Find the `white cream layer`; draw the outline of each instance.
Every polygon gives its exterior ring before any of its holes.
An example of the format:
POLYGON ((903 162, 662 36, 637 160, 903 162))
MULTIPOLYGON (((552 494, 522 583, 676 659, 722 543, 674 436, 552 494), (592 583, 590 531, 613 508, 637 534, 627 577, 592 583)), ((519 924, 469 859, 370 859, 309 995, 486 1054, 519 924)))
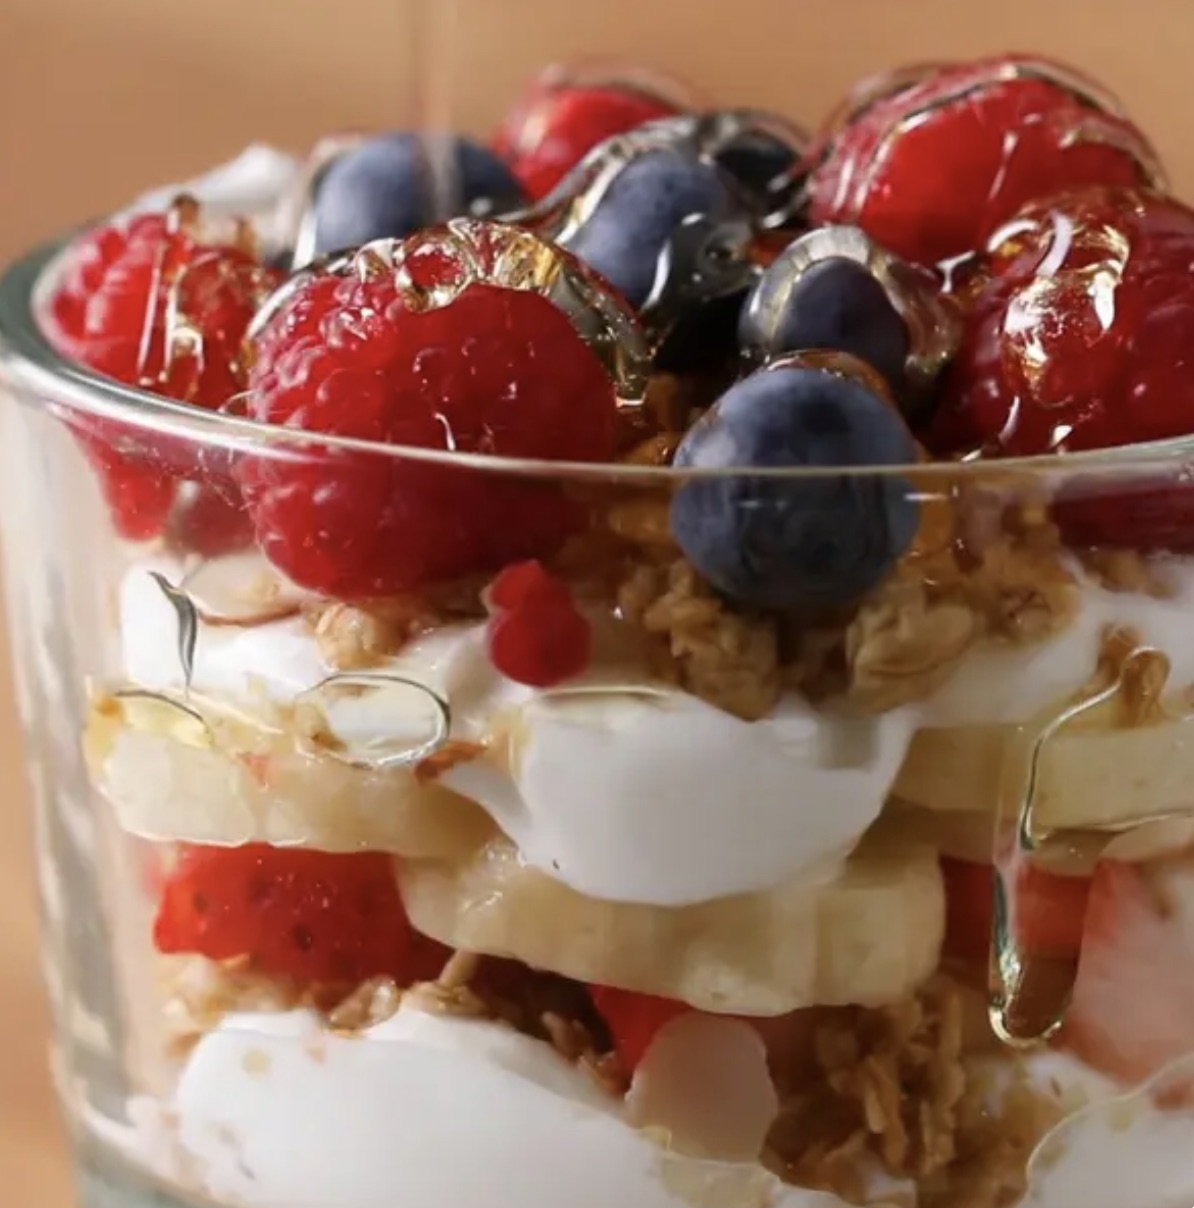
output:
MULTIPOLYGON (((876 817, 905 752, 915 719, 906 711, 865 722, 816 711, 793 694, 767 719, 747 724, 691 696, 597 657, 588 673, 558 690, 534 692, 498 675, 486 656, 482 625, 451 626, 412 642, 379 670, 415 681, 452 704, 452 737, 489 744, 486 756, 459 764, 441 778, 448 787, 476 800, 513 839, 529 862, 584 894, 601 899, 674 906, 772 887, 801 873, 827 876, 876 817)), ((246 628, 199 624, 191 685, 193 692, 250 709, 270 701, 288 703, 331 673, 306 622, 297 617, 246 628)), ((143 688, 178 691, 183 685, 176 612, 149 572, 155 569, 176 581, 178 570, 163 563, 129 570, 120 592, 124 678, 143 688)), ((380 691, 352 705, 351 732, 356 743, 392 745, 397 736, 414 744, 428 736, 433 722, 432 697, 380 691)))
POLYGON ((439 1016, 406 1005, 392 1018, 354 1039, 330 1033, 309 1013, 232 1016, 201 1040, 189 1059, 172 1101, 163 1105, 141 1099, 130 1112, 139 1127, 105 1135, 168 1178, 198 1182, 207 1195, 259 1208, 391 1208, 396 1202, 484 1208, 732 1208, 752 1203, 775 1208, 847 1208, 836 1196, 784 1186, 762 1167, 746 1162, 714 1162, 666 1152, 626 1122, 619 1103, 545 1045, 497 1024, 439 1016))
MULTIPOLYGON (((169 1102, 138 1099, 130 1105, 131 1128, 92 1121, 100 1135, 167 1178, 196 1183, 209 1195, 261 1208, 390 1208, 397 1187, 414 1203, 467 1205, 471 1208, 610 1208, 732 1208, 755 1203, 773 1208, 846 1208, 836 1196, 785 1186, 753 1162, 704 1160, 660 1147, 666 1138, 636 1131, 619 1103, 545 1045, 497 1024, 438 1015, 405 1004, 394 1017, 354 1038, 331 1033, 309 1012, 230 1016, 198 1043, 169 1102)), ((1193 1112, 1159 1108, 1151 1088, 1129 1095, 1066 1054, 1046 1052, 1015 1064, 992 1058, 990 1095, 995 1111, 1006 1089, 1025 1075, 1031 1087, 1072 1113, 1044 1138, 1029 1161, 1030 1185, 1018 1208, 1187 1208, 1194 1198, 1193 1112)), ((913 1187, 893 1186, 891 1204, 915 1204, 913 1187)))

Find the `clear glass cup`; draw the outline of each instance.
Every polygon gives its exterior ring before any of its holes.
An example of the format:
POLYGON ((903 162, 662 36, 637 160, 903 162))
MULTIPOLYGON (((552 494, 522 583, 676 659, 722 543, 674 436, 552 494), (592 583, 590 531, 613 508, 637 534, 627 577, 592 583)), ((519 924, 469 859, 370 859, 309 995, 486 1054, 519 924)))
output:
MULTIPOLYGON (((1194 244, 1194 215, 1157 198, 1046 203, 984 239, 987 251, 939 276, 845 227, 804 234, 799 114, 690 118, 695 94, 652 75, 588 66, 539 84, 505 153, 551 156, 527 114, 561 88, 614 91, 682 112, 551 186, 552 163, 534 165, 547 200, 331 256, 282 285, 280 272, 326 251, 308 205, 354 140, 325 145, 289 187, 255 201, 263 262, 220 206, 173 202, 166 222, 240 250, 211 277, 150 257, 164 310, 145 316, 133 385, 102 376, 70 354, 122 364, 59 300, 80 254, 70 243, 29 253, 0 280, 0 346, 8 607, 35 808, 58 1087, 76 1140, 82 1204, 106 1207, 384 1208, 402 1202, 475 1208, 834 1208, 1181 1207, 1194 1196, 1194 966, 1188 562, 1194 442, 1184 438, 1070 451, 1066 416, 1047 422, 1059 455, 930 458, 926 410, 961 389, 941 368, 969 356, 1021 402, 1110 375, 1097 338, 1038 323, 1078 303, 1106 321, 1171 315, 1131 259, 1194 244), (735 178, 750 199, 679 224, 646 275, 593 234, 591 207, 642 158, 662 153, 735 178), (864 267, 905 336, 896 358, 781 343, 789 290, 842 258, 864 267), (253 303, 252 358, 199 323, 226 289, 253 303), (388 390, 424 408, 391 426, 381 379, 388 390), (302 308, 335 294, 340 311, 310 323, 302 308), (554 245, 601 264, 615 286, 554 245)), ((509 63, 494 68, 489 109, 475 98, 477 29, 460 4, 430 14, 428 128, 492 121, 509 63)), ((642 5, 596 33, 556 12, 518 54, 569 56, 580 42, 629 54, 670 26, 659 6, 642 5)), ((1073 75, 1023 61, 1012 74, 1079 97, 1086 124, 1107 135, 1105 104, 1073 75)), ((456 214, 461 182, 437 136, 420 146, 420 182, 456 214)), ((1115 363, 1141 375, 1170 349, 1149 325, 1115 363)), ((877 99, 923 78, 921 68, 848 103, 829 141, 877 99)), ((1148 172, 1143 146, 1119 128, 1098 142, 1148 172)), ((92 322, 118 324, 130 277, 92 322)), ((1009 442, 1040 417, 1009 415, 1009 442)), ((637 231, 645 200, 613 227, 637 231)))

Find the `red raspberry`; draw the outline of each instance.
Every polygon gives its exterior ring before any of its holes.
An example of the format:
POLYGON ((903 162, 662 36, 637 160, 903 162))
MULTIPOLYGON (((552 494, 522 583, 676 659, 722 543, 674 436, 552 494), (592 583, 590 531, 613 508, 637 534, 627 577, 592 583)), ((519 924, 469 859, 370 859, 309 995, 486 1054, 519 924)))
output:
MULTIPOLYGON (((218 409, 245 386, 243 338, 248 323, 266 293, 280 281, 279 275, 261 266, 247 250, 237 246, 204 244, 197 233, 198 218, 193 206, 179 205, 169 215, 145 214, 89 233, 72 248, 59 288, 49 303, 47 325, 49 337, 61 353, 121 382, 210 409, 218 409)), ((146 539, 161 533, 173 503, 177 478, 195 472, 195 451, 115 421, 85 421, 80 418, 72 421, 84 450, 97 472, 118 533, 130 539, 146 539)))
POLYGON ((163 953, 195 953, 218 961, 248 957, 261 972, 303 983, 357 983, 372 976, 389 976, 401 985, 437 976, 447 951, 415 933, 407 921, 394 877, 392 856, 374 852, 337 854, 311 850, 252 844, 235 848, 184 846, 174 867, 166 874, 154 926, 154 944, 163 953))
POLYGON ((495 152, 506 159, 530 199, 535 200, 547 195, 592 148, 609 138, 656 119, 672 116, 680 111, 675 102, 646 89, 614 83, 573 83, 550 76, 535 83, 492 140, 495 152))
POLYGON ((577 609, 567 585, 548 574, 538 562, 528 562, 505 568, 487 592, 487 600, 493 611, 487 634, 490 661, 506 678, 533 687, 548 688, 578 674, 589 664, 591 653, 591 631, 589 623, 577 609))
POLYGON ((238 494, 222 483, 216 484, 186 483, 177 492, 165 528, 166 541, 174 549, 212 559, 243 549, 252 544, 254 536, 252 520, 238 494))
MULTIPOLYGON (((446 306, 413 310, 391 271, 378 275, 316 278, 304 285, 264 332, 251 378, 249 410, 260 421, 397 445, 524 458, 601 461, 611 458, 617 438, 617 401, 613 383, 562 311, 538 294, 482 284, 469 285, 446 306)), ((303 586, 341 599, 384 596, 552 552, 585 516, 552 484, 501 473, 377 455, 308 450, 291 460, 244 459, 238 473, 263 550, 284 573, 303 586)))
POLYGON ((981 248, 992 233, 1025 203, 1086 185, 1136 185, 1153 183, 1156 157, 1142 134, 1119 114, 1096 106, 1074 89, 1096 94, 1072 72, 1036 58, 1013 56, 941 68, 911 87, 903 87, 863 108, 861 116, 821 142, 824 156, 810 175, 810 216, 815 223, 857 224, 882 245, 909 260, 930 265, 981 248))
MULTIPOLYGON (((963 344, 944 381, 941 401, 926 440, 939 453, 982 452, 988 455, 1033 455, 1115 447, 1194 434, 1194 376, 1188 370, 1194 338, 1194 211, 1162 195, 1143 190, 1092 189, 1025 208, 991 256, 992 280, 979 293, 967 317, 963 344)), ((1084 488, 1080 478, 1068 482, 1056 510, 1067 540, 1076 545, 1120 545, 1144 549, 1194 549, 1194 493, 1144 481, 1102 476, 1084 488)))

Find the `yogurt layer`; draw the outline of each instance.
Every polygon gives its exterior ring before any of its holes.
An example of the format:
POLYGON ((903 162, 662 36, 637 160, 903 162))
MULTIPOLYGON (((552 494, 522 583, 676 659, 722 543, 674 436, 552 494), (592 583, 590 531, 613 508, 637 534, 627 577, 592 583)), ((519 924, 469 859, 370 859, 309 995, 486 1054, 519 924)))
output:
POLYGON ((192 196, 202 204, 210 217, 218 219, 248 218, 269 251, 282 246, 292 233, 285 228, 291 223, 285 202, 300 178, 303 163, 292 155, 263 144, 252 144, 232 160, 190 180, 160 187, 143 194, 128 208, 134 212, 164 210, 180 193, 192 196))
MULTIPOLYGON (((905 711, 865 721, 815 710, 793 694, 763 721, 746 723, 672 687, 653 682, 600 643, 587 674, 554 691, 534 691, 501 678, 486 656, 483 625, 450 625, 415 640, 372 672, 399 677, 407 687, 361 696, 328 718, 334 729, 358 751, 390 751, 426 740, 433 727, 436 698, 451 704, 451 737, 485 748, 441 775, 439 783, 479 803, 518 845, 526 861, 578 891, 595 898, 658 905, 680 905, 769 888, 802 872, 828 876, 877 816, 907 746, 916 719, 905 711)), ((295 616, 246 627, 198 623, 191 681, 193 696, 268 715, 270 704, 287 704, 318 686, 331 672, 306 621, 295 616)), ((124 679, 142 689, 180 691, 185 683, 178 651, 179 617, 151 571, 176 581, 177 570, 164 563, 141 565, 127 573, 120 595, 124 679)), ((165 821, 154 828, 159 838, 170 831, 165 821)))
POLYGON ((1129 627, 1137 633, 1142 644, 1156 647, 1171 660, 1171 683, 1183 686, 1194 682, 1194 642, 1190 637, 1190 618, 1194 605, 1194 565, 1183 563, 1166 568, 1172 594, 1164 598, 1109 590, 1088 580, 1082 580, 1080 608, 1071 626, 1043 643, 1021 647, 989 645, 970 651, 952 676, 922 708, 922 724, 927 727, 953 727, 1023 723, 1072 696, 1094 675, 1101 634, 1111 626, 1129 627))
POLYGON ((709 1161, 666 1152, 624 1121, 620 1104, 545 1045, 497 1024, 435 1015, 404 1005, 394 1017, 354 1038, 329 1033, 310 1013, 232 1016, 201 1040, 187 1063, 173 1100, 162 1106, 142 1100, 132 1110, 141 1130, 111 1138, 169 1178, 195 1177, 208 1195, 262 1208, 390 1208, 397 1201, 476 1208, 735 1208, 749 1203, 773 1208, 846 1208, 836 1196, 788 1187, 754 1163, 709 1161))

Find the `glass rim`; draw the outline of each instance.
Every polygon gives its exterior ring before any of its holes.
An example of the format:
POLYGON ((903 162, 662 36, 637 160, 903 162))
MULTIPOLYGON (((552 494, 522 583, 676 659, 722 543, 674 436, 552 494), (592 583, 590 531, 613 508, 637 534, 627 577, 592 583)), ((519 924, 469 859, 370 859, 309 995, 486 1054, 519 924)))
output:
POLYGON ((68 359, 51 346, 37 319, 38 301, 53 278, 51 269, 71 241, 69 237, 46 242, 14 260, 0 275, 0 369, 8 379, 86 415, 95 415, 157 434, 264 455, 272 448, 279 457, 294 457, 305 448, 387 458, 506 475, 594 482, 616 482, 647 487, 732 478, 795 480, 913 477, 922 482, 997 479, 1020 474, 1035 478, 1072 475, 1076 472, 1109 473, 1147 466, 1172 468, 1194 460, 1194 435, 1109 448, 1058 454, 956 461, 926 461, 900 465, 695 468, 633 463, 562 461, 454 451, 385 443, 336 434, 308 432, 224 412, 210 411, 110 379, 68 359))

